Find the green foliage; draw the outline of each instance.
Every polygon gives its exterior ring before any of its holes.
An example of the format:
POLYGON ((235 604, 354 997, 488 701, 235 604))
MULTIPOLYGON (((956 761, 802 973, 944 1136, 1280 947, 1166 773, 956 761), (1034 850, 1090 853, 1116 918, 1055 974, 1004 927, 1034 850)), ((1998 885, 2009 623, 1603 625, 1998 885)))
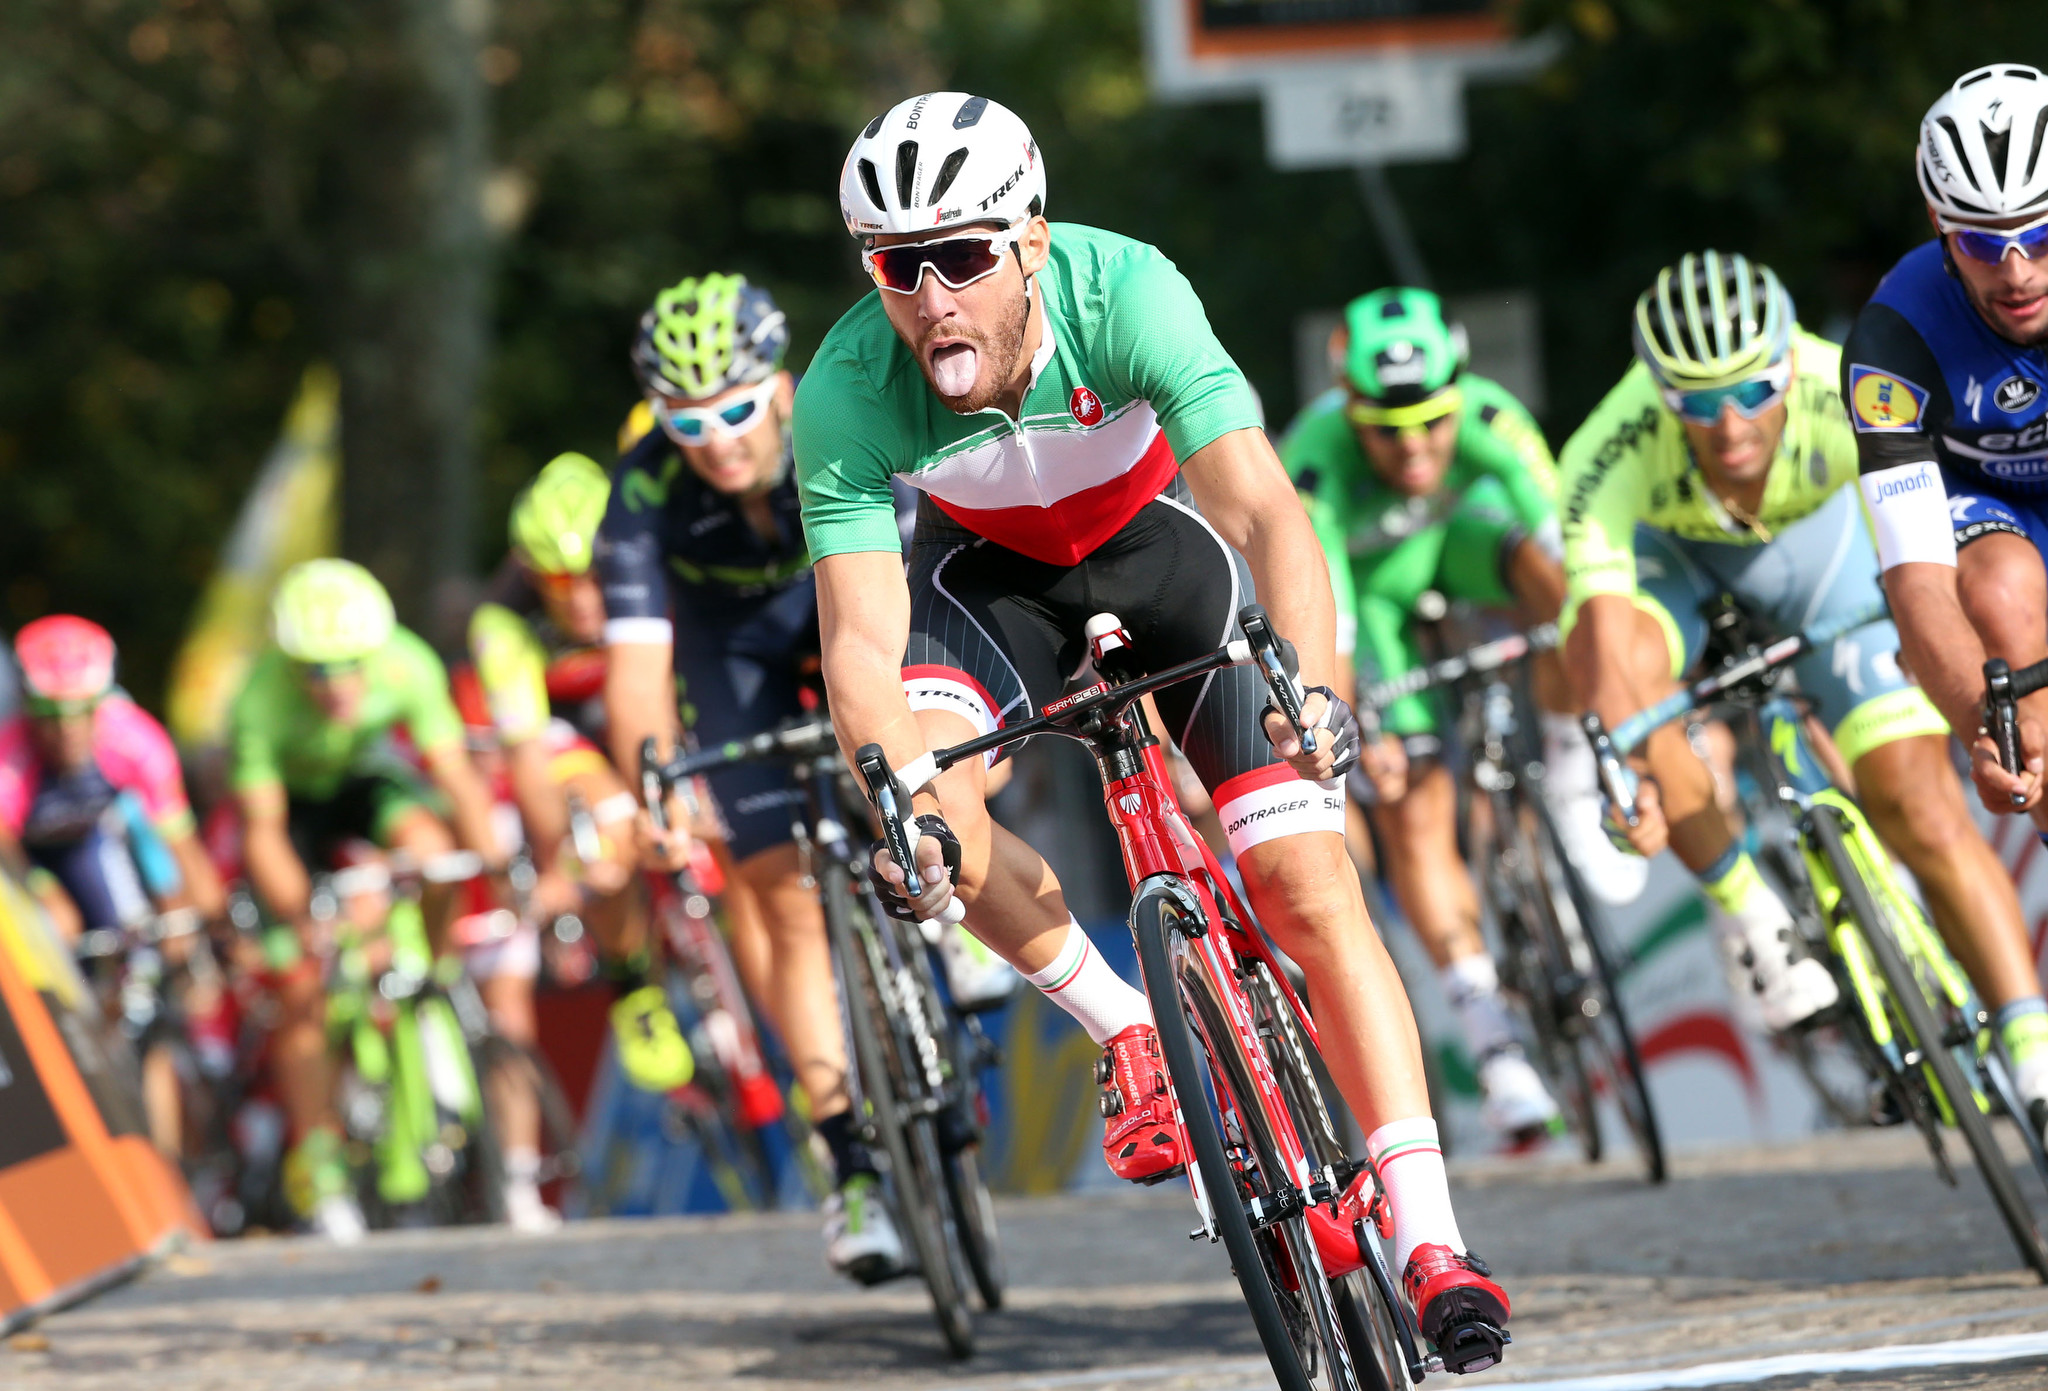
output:
MULTIPOLYGON (((494 93, 495 360, 479 416, 484 452, 476 565, 496 559, 509 494, 544 461, 568 447, 604 457, 633 394, 624 352, 651 292, 687 273, 736 268, 764 280, 790 310, 799 364, 865 284, 837 216, 836 179, 849 135, 866 117, 911 91, 951 85, 1002 99, 1031 123, 1046 153, 1053 216, 1102 225, 1160 244, 1188 274, 1280 423, 1294 406, 1293 321, 1382 283, 1386 269, 1350 173, 1278 174, 1266 168, 1256 103, 1156 106, 1144 86, 1135 3, 1123 0, 499 0, 482 70, 494 93)), ((351 148, 344 96, 369 58, 345 0, 14 0, 0 71, 0 617, 8 627, 57 606, 94 614, 122 638, 130 679, 152 697, 187 610, 306 362, 329 351, 319 292, 333 280, 322 237, 338 157, 351 148)), ((1999 0, 1524 0, 1520 21, 1562 37, 1562 57, 1533 83, 1475 89, 1467 104, 1474 153, 1453 164, 1396 168, 1392 176, 1440 291, 1530 287, 1542 296, 1553 437, 1565 434, 1625 365, 1627 305, 1657 266, 1703 243, 1747 250, 1784 274, 1809 325, 1839 328, 1893 259, 1924 234, 1909 158, 1919 113, 1956 74, 1987 60, 2048 62, 2036 7, 1999 0)))

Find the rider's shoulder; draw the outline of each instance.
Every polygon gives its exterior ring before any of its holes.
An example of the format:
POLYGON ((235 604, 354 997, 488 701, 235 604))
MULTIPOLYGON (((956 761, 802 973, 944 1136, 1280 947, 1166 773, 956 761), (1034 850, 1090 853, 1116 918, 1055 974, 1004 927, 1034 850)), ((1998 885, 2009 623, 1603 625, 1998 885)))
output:
POLYGON ((1967 302, 1955 280, 1947 270, 1940 241, 1934 238, 1907 252, 1880 281, 1869 303, 1888 307, 1917 323, 1945 316, 1959 308, 1968 309, 1967 302))
POLYGON ((1654 378, 1642 362, 1635 361, 1568 439, 1560 455, 1560 465, 1568 473, 1580 467, 1608 471, 1623 460, 1647 455, 1668 432, 1675 436, 1675 418, 1664 403, 1654 378))
POLYGON ((1304 467, 1327 467, 1357 453, 1356 438, 1345 415, 1347 394, 1340 384, 1332 387, 1310 399, 1287 425, 1280 438, 1278 450, 1290 473, 1298 477, 1304 467))

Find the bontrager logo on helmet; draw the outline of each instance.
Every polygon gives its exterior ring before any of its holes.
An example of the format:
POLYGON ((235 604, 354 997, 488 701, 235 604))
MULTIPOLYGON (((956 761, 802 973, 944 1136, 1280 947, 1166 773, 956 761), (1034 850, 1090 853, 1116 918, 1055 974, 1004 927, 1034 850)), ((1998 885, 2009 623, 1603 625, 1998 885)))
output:
POLYGON ((642 319, 631 357, 643 393, 698 399, 713 396, 733 386, 758 384, 780 370, 790 341, 786 318, 767 291, 737 274, 712 274, 683 280, 661 291, 642 319))
POLYGON ((595 536, 609 501, 610 481, 604 470, 586 455, 568 451, 547 464, 515 500, 509 519, 510 543, 525 564, 544 574, 582 574, 590 568, 595 536))
POLYGON ((76 615, 50 615, 25 625, 17 634, 14 645, 26 692, 34 699, 59 702, 91 701, 105 694, 114 683, 115 646, 110 635, 99 625, 76 615))
POLYGON ((271 608, 278 646, 293 660, 306 663, 340 663, 360 660, 383 647, 397 627, 392 603, 382 584, 362 566, 346 560, 325 558, 306 561, 286 572, 279 583, 271 608))
POLYGON ((850 234, 861 239, 881 234, 923 231, 956 221, 998 221, 1007 226, 1044 212, 1046 187, 1043 165, 1027 126, 1012 112, 990 99, 956 92, 938 92, 912 97, 872 120, 855 140, 841 172, 840 197, 843 218, 850 234))
POLYGON ((1660 271, 1654 284, 1637 300, 1632 329, 1634 351, 1663 387, 1685 391, 1727 386, 1758 374, 1781 361, 1788 351, 1795 319, 1792 299, 1772 270, 1741 255, 1708 251, 1683 255, 1679 262, 1660 271))
POLYGON ((2037 68, 2018 64, 1998 64, 1967 72, 1932 105, 1921 123, 1916 172, 1922 192, 1938 216, 1953 220, 1983 222, 2048 214, 2048 80, 2037 68))

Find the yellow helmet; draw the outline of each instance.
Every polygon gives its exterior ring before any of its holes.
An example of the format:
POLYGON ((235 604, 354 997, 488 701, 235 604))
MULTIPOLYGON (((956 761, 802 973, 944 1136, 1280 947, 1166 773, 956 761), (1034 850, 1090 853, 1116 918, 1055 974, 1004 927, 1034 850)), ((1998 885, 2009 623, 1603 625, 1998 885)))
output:
POLYGON ((1742 255, 1709 251, 1685 254, 1679 262, 1660 271, 1654 285, 1639 297, 1634 314, 1633 347, 1661 386, 1682 392, 1730 385, 1779 363, 1789 347, 1795 311, 1789 294, 1771 269, 1742 255))
POLYGON ((539 572, 556 574, 582 574, 590 568, 595 536, 608 504, 610 481, 602 467, 582 453, 568 452, 557 456, 535 477, 514 502, 509 519, 510 544, 525 563, 539 572))
POLYGON ((288 570, 279 583, 271 606, 277 645, 293 660, 308 663, 340 663, 358 661, 383 647, 397 626, 392 601, 382 584, 363 566, 343 559, 324 558, 306 561, 288 570))

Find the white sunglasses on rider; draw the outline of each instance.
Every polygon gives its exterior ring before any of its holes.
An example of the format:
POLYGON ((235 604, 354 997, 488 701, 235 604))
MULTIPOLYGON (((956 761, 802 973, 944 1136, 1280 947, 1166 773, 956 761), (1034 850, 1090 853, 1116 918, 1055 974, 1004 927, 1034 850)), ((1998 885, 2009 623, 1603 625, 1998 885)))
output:
POLYGON ((1003 252, 1018 243, 1022 230, 1014 227, 994 232, 982 231, 922 242, 861 249, 863 267, 880 288, 902 294, 916 293, 928 268, 948 288, 959 291, 993 274, 1001 265, 1003 252))
POLYGON ((736 439, 749 433, 767 418, 769 405, 779 388, 779 376, 772 376, 750 391, 735 397, 716 407, 672 407, 660 396, 649 396, 649 406, 674 437, 693 445, 701 444, 714 437, 725 440, 736 439))

